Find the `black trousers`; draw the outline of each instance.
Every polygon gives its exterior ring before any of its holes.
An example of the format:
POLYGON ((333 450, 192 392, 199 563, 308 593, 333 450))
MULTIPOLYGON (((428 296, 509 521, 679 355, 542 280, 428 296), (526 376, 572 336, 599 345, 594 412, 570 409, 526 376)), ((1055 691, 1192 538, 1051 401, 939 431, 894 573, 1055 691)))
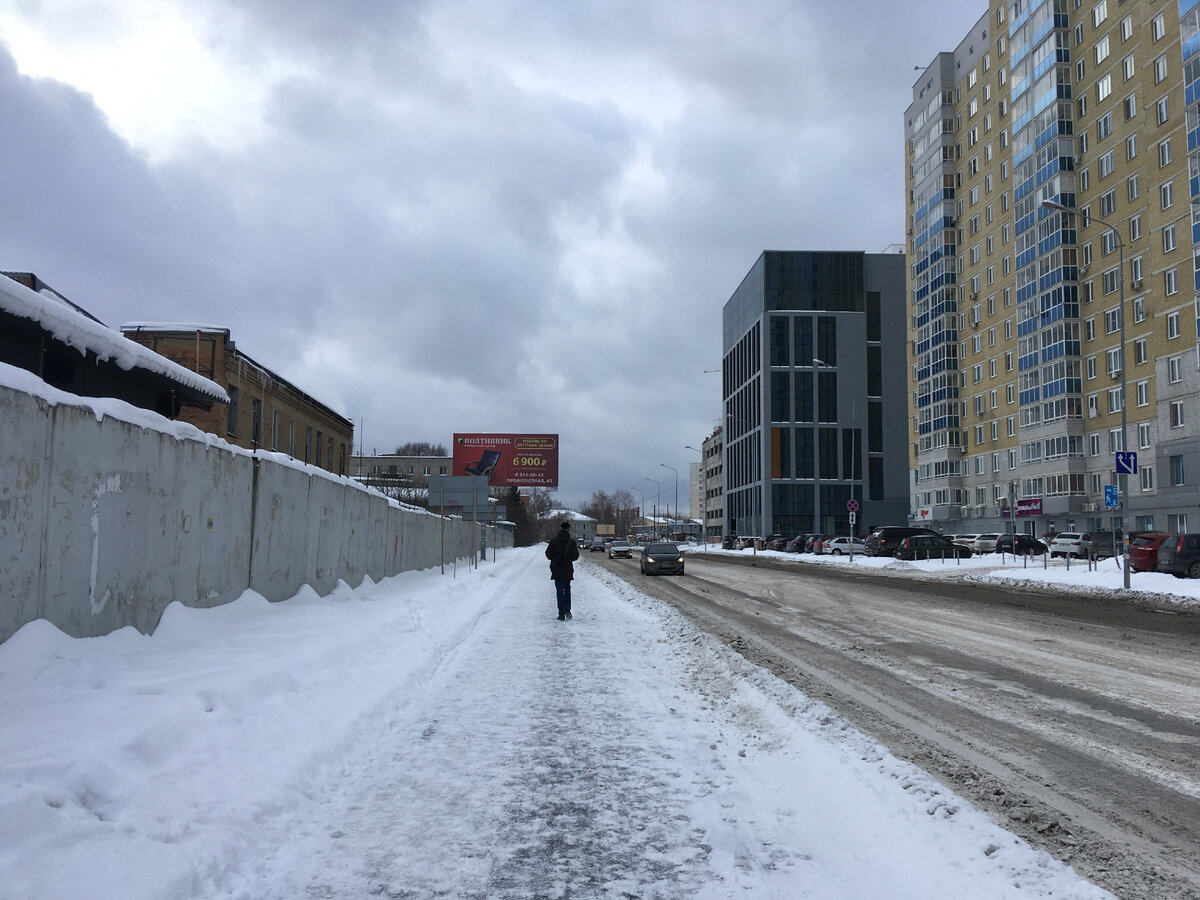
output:
POLYGON ((571 579, 554 579, 556 591, 558 610, 559 616, 571 613, 571 579))

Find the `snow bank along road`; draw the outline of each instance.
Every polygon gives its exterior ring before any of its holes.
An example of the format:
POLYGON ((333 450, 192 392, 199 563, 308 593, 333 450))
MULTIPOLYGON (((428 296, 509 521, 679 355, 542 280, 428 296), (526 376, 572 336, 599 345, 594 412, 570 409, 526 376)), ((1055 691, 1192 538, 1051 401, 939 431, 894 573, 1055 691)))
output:
POLYGON ((1070 864, 1084 876, 1126 898, 1200 897, 1200 617, 1189 609, 1067 594, 1059 590, 904 577, 899 573, 851 573, 814 566, 767 568, 691 553, 685 578, 645 578, 626 560, 603 561, 647 593, 668 600, 744 654, 840 712, 895 753, 934 774, 1016 832, 1070 864))
POLYGON ((277 605, 249 595, 226 607, 195 611, 172 605, 153 638, 125 632, 74 642, 46 624, 31 623, 0 650, 0 898, 139 900, 174 898, 682 898, 1042 898, 1098 900, 1112 896, 1003 829, 915 766, 898 760, 839 717, 612 574, 584 563, 575 586, 575 619, 558 623, 544 557, 535 549, 503 552, 497 562, 457 576, 414 572, 319 599, 309 591, 277 605))

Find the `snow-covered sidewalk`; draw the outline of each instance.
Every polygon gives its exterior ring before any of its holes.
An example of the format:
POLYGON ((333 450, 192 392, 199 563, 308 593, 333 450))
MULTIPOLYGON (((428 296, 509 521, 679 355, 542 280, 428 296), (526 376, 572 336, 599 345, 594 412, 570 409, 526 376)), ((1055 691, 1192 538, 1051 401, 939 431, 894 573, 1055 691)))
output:
POLYGON ((557 622, 545 560, 535 548, 502 553, 498 562, 450 574, 411 573, 321 599, 308 592, 274 606, 251 595, 216 611, 172 606, 154 638, 126 631, 98 639, 70 640, 43 622, 28 626, 0 647, 0 898, 58 898, 513 897, 1097 898, 1110 896, 1028 846, 808 698, 696 630, 682 617, 584 560, 577 567, 573 621, 557 622))

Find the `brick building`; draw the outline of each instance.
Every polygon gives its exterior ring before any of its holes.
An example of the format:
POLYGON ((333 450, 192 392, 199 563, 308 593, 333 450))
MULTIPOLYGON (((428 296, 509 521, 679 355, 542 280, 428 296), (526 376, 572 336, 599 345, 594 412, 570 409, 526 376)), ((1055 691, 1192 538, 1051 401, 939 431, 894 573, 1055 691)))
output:
POLYGON ((179 418, 241 447, 277 451, 340 475, 349 475, 354 423, 238 349, 228 329, 204 325, 130 323, 120 329, 126 337, 227 388, 230 404, 207 410, 184 409, 179 418))

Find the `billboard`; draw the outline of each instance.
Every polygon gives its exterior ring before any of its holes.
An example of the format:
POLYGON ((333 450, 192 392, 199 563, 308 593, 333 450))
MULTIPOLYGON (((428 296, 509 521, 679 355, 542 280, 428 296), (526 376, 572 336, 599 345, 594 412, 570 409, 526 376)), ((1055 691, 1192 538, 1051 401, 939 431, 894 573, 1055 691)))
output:
POLYGON ((487 476, 489 486, 508 486, 556 489, 558 485, 558 458, 559 440, 557 434, 499 434, 455 433, 453 440, 453 472, 455 476, 466 475, 487 476))

